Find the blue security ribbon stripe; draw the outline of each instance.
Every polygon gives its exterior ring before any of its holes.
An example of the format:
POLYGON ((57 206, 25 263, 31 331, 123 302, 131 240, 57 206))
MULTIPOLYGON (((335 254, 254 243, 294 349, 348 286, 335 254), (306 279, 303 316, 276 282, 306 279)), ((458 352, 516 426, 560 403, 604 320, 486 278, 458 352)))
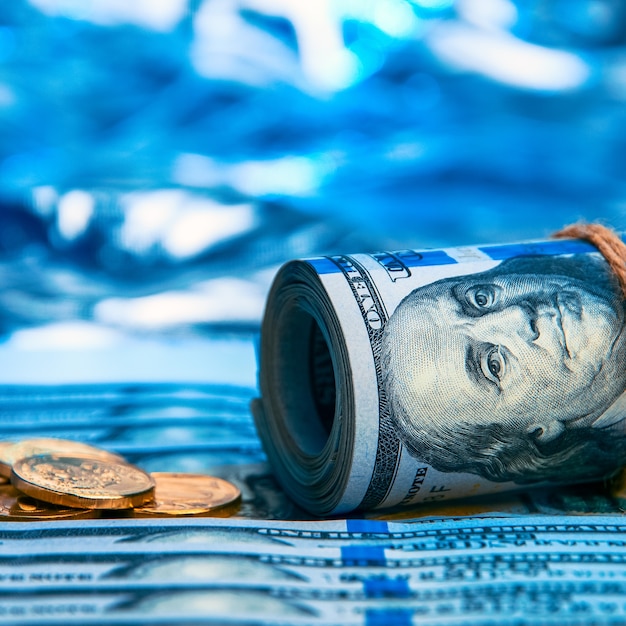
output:
POLYGON ((341 547, 341 558, 345 565, 365 566, 386 566, 385 548, 381 546, 362 546, 354 545, 352 546, 345 546, 341 547))
POLYGON ((384 521, 356 519, 348 519, 346 522, 346 531, 352 533, 389 533, 388 523, 384 521))
POLYGON ((407 598, 410 594, 410 589, 406 579, 392 579, 386 578, 382 579, 376 578, 370 578, 363 581, 365 595, 369 598, 378 598, 382 597, 391 598, 407 598))
MULTIPOLYGON (((579 254, 597 252, 597 248, 590 243, 580 240, 569 240, 565 239, 537 242, 515 243, 484 246, 479 246, 478 249, 492 259, 497 261, 509 259, 515 257, 542 255, 552 256, 570 254, 579 254)), ((450 256, 443 250, 428 250, 424 251, 405 250, 385 253, 377 253, 372 256, 381 262, 379 257, 387 256, 391 259, 395 259, 405 267, 410 268, 455 264, 459 262, 450 256)), ((307 259, 318 274, 340 273, 341 269, 332 259, 325 257, 307 259)), ((626 234, 621 239, 626 241, 626 234)))
POLYGON ((307 261, 315 270, 318 274, 322 274, 341 273, 341 270, 338 265, 334 263, 331 259, 324 257, 319 258, 307 259, 307 261))
POLYGON ((441 265, 458 264, 457 260, 451 257, 444 250, 435 250, 417 251, 408 250, 391 253, 395 256, 406 266, 410 268, 415 267, 441 265))
POLYGON ((494 260, 504 260, 515 257, 541 255, 549 255, 551 256, 569 254, 580 254, 584 253, 597 252, 597 248, 591 244, 580 240, 555 240, 551 241, 526 243, 519 243, 478 247, 480 250, 494 260))
POLYGON ((371 609, 365 612, 365 626, 413 626, 412 613, 410 609, 398 608, 394 608, 392 609, 379 609, 381 610, 371 609))

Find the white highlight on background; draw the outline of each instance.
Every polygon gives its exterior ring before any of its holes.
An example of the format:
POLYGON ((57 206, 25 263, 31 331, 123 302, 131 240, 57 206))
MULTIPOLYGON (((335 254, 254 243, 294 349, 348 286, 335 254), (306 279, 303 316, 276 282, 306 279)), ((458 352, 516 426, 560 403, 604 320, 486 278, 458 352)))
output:
POLYGON ((207 382, 254 386, 256 379, 256 360, 253 336, 233 336, 225 338, 194 335, 190 337, 138 336, 84 321, 53 324, 14 332, 8 340, 0 344, 0 370, 5 384, 44 384, 126 382, 207 382))
POLYGON ((246 322, 256 324, 261 317, 267 292, 267 285, 251 280, 232 278, 219 278, 195 285, 193 291, 171 291, 135 298, 109 298, 101 301, 94 307, 94 318, 99 322, 114 326, 153 331, 177 327, 183 325, 222 322, 226 321, 236 323, 246 322))
POLYGON ((275 159, 258 160, 232 164, 219 164, 211 158, 202 155, 185 153, 180 155, 173 164, 172 175, 174 181, 182 185, 208 188, 220 185, 227 185, 249 196, 260 197, 271 195, 284 195, 304 197, 316 194, 325 176, 336 168, 333 159, 324 154, 308 156, 290 155, 275 159))
POLYGON ((56 322, 33 328, 26 328, 12 332, 10 341, 13 348, 23 351, 76 350, 86 350, 110 347, 124 339, 117 330, 105 327, 95 323, 79 320, 56 322))
POLYGON ((120 241, 126 249, 141 253, 157 245, 176 260, 190 258, 199 254, 216 244, 249 231, 256 226, 256 215, 252 205, 245 203, 233 205, 223 205, 209 198, 177 189, 166 189, 146 192, 135 192, 127 195, 121 200, 127 215, 120 232, 120 241))
POLYGON ((517 87, 540 91, 564 91, 577 89, 583 85, 590 76, 590 67, 574 54, 564 51, 551 49, 526 42, 502 31, 488 31, 457 23, 447 22, 433 28, 427 38, 429 44, 433 51, 444 61, 457 69, 476 72, 494 80, 517 87))
POLYGON ((345 3, 338 3, 334 0, 316 0, 312 2, 299 2, 291 0, 246 0, 245 7, 270 15, 284 17, 290 21, 296 33, 301 69, 306 79, 315 87, 332 92, 343 88, 355 82, 359 75, 358 58, 344 46, 342 28, 343 16, 341 11, 345 3))
MULTIPOLYGON (((370 74, 373 70, 363 58, 347 46, 343 36, 343 27, 346 20, 354 19, 371 24, 390 37, 403 38, 413 37, 421 23, 415 14, 411 4, 425 4, 432 9, 451 4, 451 0, 424 0, 412 3, 407 0, 317 0, 310 2, 291 0, 206 0, 194 16, 195 39, 191 52, 191 59, 199 74, 213 78, 229 78, 256 85, 267 85, 273 82, 287 81, 321 98, 349 87, 370 74), (251 26, 241 15, 241 10, 251 10, 258 13, 287 20, 293 28, 297 42, 297 54, 277 39, 251 26)), ((377 48, 379 43, 369 40, 365 44, 377 48)))
POLYGON ((58 203, 57 214, 57 227, 59 232, 64 239, 70 241, 75 239, 84 233, 94 213, 95 207, 95 199, 90 193, 80 190, 73 190, 64 194, 60 199, 58 203))
POLYGON ((477 26, 488 30, 492 29, 507 30, 514 26, 518 18, 518 14, 517 7, 509 0, 457 0, 455 7, 459 16, 468 22, 477 26))
POLYGON ((47 15, 68 17, 72 19, 88 21, 101 25, 108 26, 123 24, 134 24, 152 30, 164 32, 172 30, 184 15, 188 7, 188 0, 50 0, 29 0, 31 5, 47 15))

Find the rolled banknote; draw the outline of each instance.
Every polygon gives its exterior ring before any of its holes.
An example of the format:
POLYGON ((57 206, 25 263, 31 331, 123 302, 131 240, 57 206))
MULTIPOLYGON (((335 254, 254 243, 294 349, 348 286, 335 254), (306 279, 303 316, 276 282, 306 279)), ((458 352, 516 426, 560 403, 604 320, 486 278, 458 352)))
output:
POLYGON ((280 269, 268 298, 262 328, 260 354, 260 398, 252 403, 258 431, 277 478, 291 497, 309 511, 321 515, 430 502, 541 484, 589 481, 615 473, 626 459, 626 303, 602 255, 590 244, 575 239, 541 242, 332 256, 291 262, 280 269))

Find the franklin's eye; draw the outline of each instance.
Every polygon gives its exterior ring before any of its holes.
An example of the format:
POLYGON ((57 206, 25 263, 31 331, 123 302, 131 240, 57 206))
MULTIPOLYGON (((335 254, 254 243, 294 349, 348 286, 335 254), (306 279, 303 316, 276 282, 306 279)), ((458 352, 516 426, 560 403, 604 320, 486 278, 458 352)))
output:
POLYGON ((497 301, 498 292, 493 285, 480 285, 478 286, 472 287, 465 292, 467 302, 474 308, 480 311, 491 309, 497 301))
POLYGON ((500 346, 492 346, 486 353, 481 360, 481 368, 485 377, 491 382, 499 386, 500 383, 505 373, 506 367, 506 361, 500 346))

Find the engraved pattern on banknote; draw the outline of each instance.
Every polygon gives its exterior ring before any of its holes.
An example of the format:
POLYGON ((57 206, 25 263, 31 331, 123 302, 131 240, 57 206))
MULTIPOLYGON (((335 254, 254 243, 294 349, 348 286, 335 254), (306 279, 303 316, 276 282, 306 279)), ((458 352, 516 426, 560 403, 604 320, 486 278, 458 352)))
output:
POLYGON ((388 316, 385 306, 374 284, 365 268, 352 257, 344 256, 334 256, 330 259, 341 269, 349 284, 362 316, 367 330, 374 361, 379 395, 379 432, 375 468, 367 491, 359 507, 365 509, 374 508, 384 500, 394 480, 401 453, 401 445, 391 418, 386 395, 382 383, 382 373, 380 360, 382 332, 388 316))

